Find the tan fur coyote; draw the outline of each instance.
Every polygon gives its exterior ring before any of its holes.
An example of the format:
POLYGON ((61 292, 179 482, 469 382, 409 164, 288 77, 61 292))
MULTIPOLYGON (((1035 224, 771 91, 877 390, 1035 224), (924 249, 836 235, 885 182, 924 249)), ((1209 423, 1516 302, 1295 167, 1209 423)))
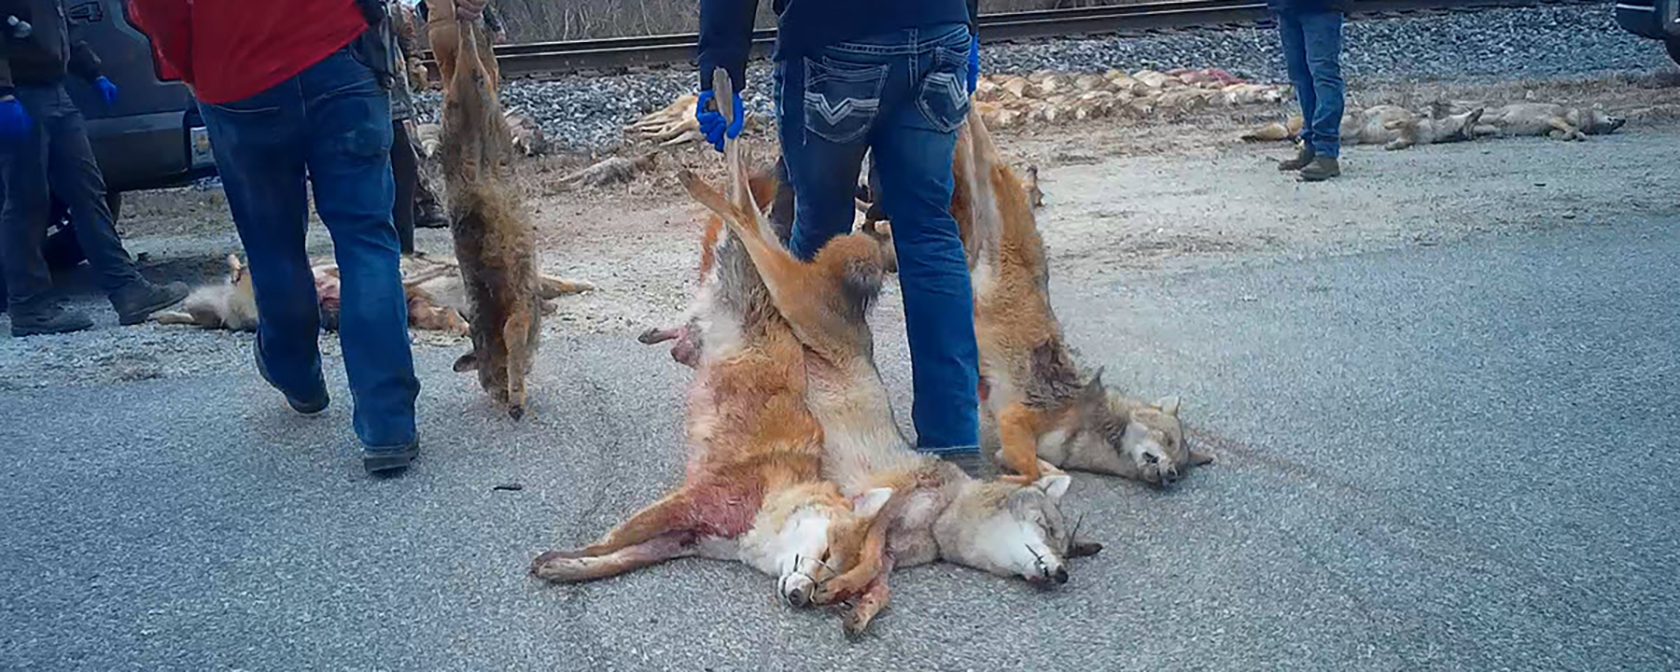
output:
MULTIPOLYGON (((1599 105, 1588 108, 1566 106, 1557 104, 1524 102, 1488 109, 1474 129, 1476 136, 1545 136, 1560 140, 1585 140, 1588 135, 1607 135, 1621 128, 1627 120, 1609 114, 1599 105)), ((1464 103, 1449 104, 1444 109, 1455 109, 1464 103)))
MULTIPOLYGON (((737 237, 727 235, 704 242, 705 272, 695 309, 696 342, 705 344, 695 356, 696 377, 690 391, 686 424, 690 451, 686 480, 679 489, 639 512, 594 544, 576 551, 549 551, 533 561, 532 573, 546 580, 568 582, 602 578, 673 558, 696 555, 740 561, 778 578, 777 593, 788 605, 809 605, 818 583, 855 564, 869 522, 889 500, 890 489, 871 489, 847 499, 832 483, 821 481, 822 431, 806 406, 805 354, 787 323, 771 304, 767 291, 737 237)), ((747 210, 755 207, 738 193, 731 203, 747 210)))
POLYGON ((1050 302, 1047 262, 1027 192, 998 152, 983 121, 973 113, 959 132, 954 170, 956 188, 952 208, 970 255, 982 385, 982 446, 1027 483, 1041 478, 1041 461, 1058 467, 1114 474, 1158 484, 1170 483, 1204 457, 1193 453, 1186 444, 1176 397, 1150 404, 1104 388, 1100 372, 1087 377, 1074 362, 1050 302))
MULTIPOLYGON (((823 471, 846 495, 855 497, 882 487, 894 490, 886 509, 873 521, 855 567, 822 585, 814 601, 825 604, 852 598, 857 600, 846 621, 847 632, 860 633, 887 602, 887 576, 895 566, 908 566, 942 559, 999 574, 1020 576, 1034 582, 1067 581, 1067 558, 1076 551, 1095 552, 1096 546, 1074 546, 1072 532, 1057 506, 1071 480, 1062 473, 1030 485, 974 481, 953 465, 912 450, 898 430, 885 386, 875 364, 867 314, 883 282, 879 245, 864 235, 852 234, 831 240, 810 263, 798 261, 781 245, 763 212, 721 195, 686 169, 679 178, 690 194, 716 214, 741 241, 766 286, 772 303, 805 348, 806 404, 822 428, 824 446, 823 471)), ((738 139, 725 142, 732 193, 747 193, 750 189, 738 139)), ((720 70, 714 88, 730 91, 727 75, 720 70)))
POLYGON ((162 324, 175 324, 194 325, 212 329, 224 329, 236 331, 250 331, 256 329, 259 319, 250 275, 237 256, 231 254, 227 257, 228 275, 222 284, 197 287, 186 298, 180 311, 158 312, 153 319, 162 324))
POLYGON ((532 227, 520 211, 511 188, 503 183, 502 163, 510 154, 511 142, 492 80, 481 59, 477 24, 460 22, 456 65, 448 82, 443 111, 443 165, 452 235, 470 305, 469 323, 473 350, 456 361, 456 371, 477 370, 480 384, 495 400, 507 404, 510 417, 522 418, 526 404, 526 378, 539 343, 541 314, 532 227))
MULTIPOLYGON (((1394 105, 1380 105, 1374 107, 1346 112, 1343 116, 1340 127, 1340 138, 1343 145, 1382 144, 1387 150, 1400 150, 1419 145, 1467 141, 1473 139, 1472 130, 1483 117, 1484 109, 1477 107, 1440 115, 1420 114, 1394 105)), ((1244 134, 1242 138, 1249 141, 1279 141, 1297 138, 1303 124, 1302 118, 1296 114, 1284 122, 1275 122, 1244 134)))

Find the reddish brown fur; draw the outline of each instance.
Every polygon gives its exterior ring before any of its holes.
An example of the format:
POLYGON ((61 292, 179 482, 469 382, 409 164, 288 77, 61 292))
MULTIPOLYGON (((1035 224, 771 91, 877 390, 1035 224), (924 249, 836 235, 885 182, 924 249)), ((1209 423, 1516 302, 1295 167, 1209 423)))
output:
POLYGON ((509 154, 511 143, 493 83, 480 57, 475 37, 482 30, 474 24, 458 24, 459 47, 443 110, 444 172, 450 207, 450 226, 470 306, 473 350, 457 362, 456 370, 477 369, 481 386, 497 400, 508 404, 511 417, 522 417, 526 400, 525 379, 539 342, 541 310, 532 231, 501 175, 502 163, 509 154))

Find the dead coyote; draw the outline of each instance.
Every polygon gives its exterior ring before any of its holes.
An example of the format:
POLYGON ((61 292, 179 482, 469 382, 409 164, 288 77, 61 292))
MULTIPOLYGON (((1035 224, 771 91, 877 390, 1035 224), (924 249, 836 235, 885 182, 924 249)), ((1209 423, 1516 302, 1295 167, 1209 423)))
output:
MULTIPOLYGON (((1560 140, 1585 140, 1588 135, 1607 135, 1624 126, 1626 119, 1608 114, 1599 104, 1589 108, 1563 106, 1557 104, 1524 102, 1488 109, 1474 129, 1476 136, 1546 136, 1560 140)), ((1453 110, 1468 103, 1439 103, 1441 109, 1453 110)))
MULTIPOLYGON (((1422 114, 1391 105, 1380 105, 1369 108, 1349 111, 1343 115, 1340 127, 1340 138, 1343 145, 1382 144, 1387 150, 1400 150, 1419 145, 1467 141, 1473 139, 1472 130, 1484 114, 1483 108, 1475 107, 1438 115, 1422 114)), ((1249 141, 1279 141, 1297 138, 1303 124, 1302 117, 1296 115, 1281 123, 1275 122, 1244 134, 1242 138, 1249 141)))
MULTIPOLYGON (((856 603, 846 620, 847 632, 860 633, 887 602, 887 577, 892 568, 942 559, 999 574, 1020 576, 1034 582, 1067 581, 1067 558, 1079 552, 1094 553, 1096 546, 1076 546, 1058 505, 1071 480, 1064 474, 1048 476, 1033 485, 974 481, 953 465, 913 451, 898 430, 885 386, 875 365, 867 313, 878 295, 883 275, 878 244, 858 233, 834 239, 809 263, 798 261, 780 244, 762 210, 724 197, 686 169, 679 178, 690 194, 716 214, 739 237, 768 290, 773 306, 785 318, 805 350, 806 404, 822 428, 824 446, 823 471, 846 495, 855 497, 882 487, 894 491, 886 509, 872 523, 855 567, 822 585, 814 601, 825 604, 856 597, 856 603)), ((725 142, 731 193, 743 194, 751 190, 738 139, 725 142)), ((730 91, 727 75, 719 69, 714 88, 730 91)))
POLYGON ((212 329, 224 329, 236 331, 251 331, 257 328, 258 317, 251 277, 236 255, 231 254, 227 257, 228 275, 222 283, 195 288, 184 301, 180 311, 168 311, 155 314, 153 319, 162 324, 194 325, 212 329))
POLYGON ((478 26, 473 23, 458 23, 459 47, 452 78, 447 81, 443 113, 443 166, 448 197, 450 226, 470 306, 470 333, 474 349, 456 361, 455 371, 477 370, 481 386, 499 402, 507 404, 510 417, 522 418, 526 402, 526 378, 539 343, 541 315, 532 228, 520 211, 512 192, 502 181, 501 164, 509 155, 511 142, 492 81, 479 56, 478 26))
MULTIPOLYGON (((721 241, 714 237, 703 244, 707 265, 695 309, 694 327, 705 332, 694 340, 705 345, 695 356, 696 378, 690 391, 686 423, 690 453, 684 486, 638 513, 591 546, 575 551, 549 551, 533 561, 532 574, 551 581, 570 582, 602 578, 673 558, 695 555, 740 561, 778 578, 777 595, 795 607, 809 604, 819 582, 854 564, 869 522, 889 500, 891 489, 872 489, 848 499, 833 484, 821 480, 822 430, 805 406, 806 381, 803 349, 785 320, 771 305, 768 292, 738 239, 727 233, 721 241)), ((743 208, 755 207, 738 195, 732 202, 743 208)))
POLYGON ((1041 477, 1040 459, 1053 466, 1119 475, 1157 484, 1173 483, 1191 465, 1208 461, 1187 447, 1175 396, 1150 404, 1103 387, 1100 373, 1086 377, 1072 359, 1050 301, 1047 263, 1028 194, 999 153, 983 121, 973 113, 959 132, 954 170, 956 187, 952 208, 970 257, 982 386, 982 446, 1028 483, 1041 477))

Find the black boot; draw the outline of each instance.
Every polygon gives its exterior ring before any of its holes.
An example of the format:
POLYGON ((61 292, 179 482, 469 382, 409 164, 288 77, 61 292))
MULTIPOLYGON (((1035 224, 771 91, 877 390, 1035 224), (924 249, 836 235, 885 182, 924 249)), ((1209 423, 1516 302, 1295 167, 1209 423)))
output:
POLYGON ((448 223, 441 209, 436 202, 429 202, 418 206, 414 222, 416 228, 447 228, 448 223))
POLYGON ((143 279, 136 281, 112 294, 111 299, 112 304, 118 314, 119 324, 129 326, 142 323, 154 313, 180 302, 186 298, 189 290, 184 283, 174 282, 164 285, 157 285, 143 279))
POLYGON ((1314 149, 1309 144, 1303 143, 1299 147, 1297 156, 1292 159, 1283 161, 1278 164, 1278 170, 1283 171, 1292 171, 1301 170, 1311 163, 1316 155, 1314 149))
POLYGON ((1324 181, 1340 175, 1339 163, 1336 157, 1316 157, 1305 167, 1301 171, 1300 180, 1310 182, 1324 181))
POLYGON ((35 335, 70 333, 88 329, 93 326, 93 322, 87 315, 77 311, 65 309, 54 303, 41 302, 41 305, 20 306, 11 306, 11 332, 13 337, 23 337, 35 335))

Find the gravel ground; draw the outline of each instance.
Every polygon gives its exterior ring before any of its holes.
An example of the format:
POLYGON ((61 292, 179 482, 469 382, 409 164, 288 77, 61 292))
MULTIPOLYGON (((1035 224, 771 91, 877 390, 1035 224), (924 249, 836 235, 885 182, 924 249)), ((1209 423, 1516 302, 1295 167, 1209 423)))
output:
MULTIPOLYGON (((1346 28, 1343 66, 1350 82, 1479 78, 1513 79, 1589 75, 1606 72, 1670 67, 1660 43, 1632 36, 1616 26, 1610 4, 1491 9, 1403 18, 1353 21, 1346 28)), ((1167 69, 1178 67, 1219 67, 1255 81, 1284 81, 1286 76, 1274 29, 1259 26, 1219 30, 1209 29, 1157 34, 990 45, 981 50, 983 72, 1025 72, 1045 68, 1072 71, 1167 69)), ((623 144, 621 126, 695 88, 695 73, 685 67, 613 76, 570 75, 548 81, 511 80, 504 85, 505 102, 534 116, 559 150, 593 152, 614 150, 623 144)), ((756 115, 770 114, 770 68, 761 63, 749 69, 748 107, 756 115)), ((438 95, 421 95, 421 118, 434 119, 438 95)))

